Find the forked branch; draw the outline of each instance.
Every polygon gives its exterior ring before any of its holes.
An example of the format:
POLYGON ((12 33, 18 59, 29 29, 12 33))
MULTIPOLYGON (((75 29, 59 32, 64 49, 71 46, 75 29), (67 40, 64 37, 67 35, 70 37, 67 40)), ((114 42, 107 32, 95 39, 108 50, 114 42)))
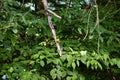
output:
MULTIPOLYGON (((44 8, 46 12, 45 13, 47 17, 48 21, 48 24, 50 28, 53 35, 53 37, 55 41, 59 55, 62 56, 62 53, 59 42, 56 36, 56 33, 54 27, 52 23, 51 17, 49 12, 50 12, 49 8, 47 4, 48 4, 47 1, 48 0, 42 0, 44 7, 44 8)), ((54 14, 56 15, 55 12, 54 14)), ((60 16, 60 18, 61 18, 61 17, 60 16)))

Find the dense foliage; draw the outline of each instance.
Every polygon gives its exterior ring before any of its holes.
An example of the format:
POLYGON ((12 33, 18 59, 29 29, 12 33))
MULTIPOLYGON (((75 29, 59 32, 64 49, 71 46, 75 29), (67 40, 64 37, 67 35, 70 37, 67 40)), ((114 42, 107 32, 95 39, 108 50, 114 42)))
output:
MULTIPOLYGON (((50 9, 62 17, 62 19, 59 19, 52 15, 52 21, 55 28, 57 36, 60 41, 60 44, 62 48, 63 55, 60 57, 57 51, 55 43, 51 32, 48 25, 47 18, 44 14, 44 8, 39 10, 32 10, 28 7, 25 7, 25 1, 24 3, 20 0, 0 0, 0 78, 4 79, 5 77, 9 80, 66 80, 120 80, 119 73, 120 75, 120 16, 120 1, 114 0, 110 2, 106 0, 98 0, 96 5, 93 0, 91 7, 81 0, 66 0, 66 2, 61 0, 55 2, 54 0, 48 0, 50 9)), ((36 3, 40 1, 38 0, 29 1, 31 0, 25 0, 31 3, 36 3)))

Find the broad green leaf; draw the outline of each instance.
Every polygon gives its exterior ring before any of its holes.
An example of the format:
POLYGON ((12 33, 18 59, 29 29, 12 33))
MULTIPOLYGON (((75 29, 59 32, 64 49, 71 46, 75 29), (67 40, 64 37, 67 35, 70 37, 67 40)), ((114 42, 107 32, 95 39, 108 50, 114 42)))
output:
POLYGON ((40 77, 40 80, 47 80, 43 77, 40 77))
POLYGON ((62 75, 62 72, 59 70, 57 70, 57 78, 60 79, 61 79, 62 75))
POLYGON ((81 73, 79 80, 86 80, 85 77, 85 75, 84 77, 81 73))
POLYGON ((46 56, 40 55, 40 59, 44 59, 45 57, 46 56))
POLYGON ((117 64, 117 60, 118 59, 114 58, 110 60, 112 61, 110 63, 113 67, 113 65, 117 64))
POLYGON ((82 33, 82 29, 80 28, 78 28, 78 31, 81 35, 82 33))
POLYGON ((67 74, 67 72, 65 71, 62 72, 62 77, 64 78, 67 74))
POLYGON ((39 54, 35 54, 31 57, 34 59, 38 58, 39 56, 39 54))
POLYGON ((76 63, 79 68, 80 63, 78 59, 76 62, 76 63))
POLYGON ((45 64, 44 61, 41 60, 40 63, 40 64, 43 68, 45 64))
POLYGON ((119 69, 120 67, 120 58, 118 61, 117 59, 117 65, 119 69))
POLYGON ((53 60, 52 59, 48 59, 47 62, 47 64, 49 64, 53 62, 53 60))
POLYGON ((67 80, 72 80, 72 78, 68 76, 66 79, 67 80))
POLYGON ((30 80, 32 77, 32 73, 27 71, 28 72, 22 72, 20 78, 21 80, 25 80, 29 79, 30 80))
POLYGON ((76 66, 75 62, 72 62, 72 67, 74 70, 76 66))
POLYGON ((102 66, 99 62, 98 65, 98 66, 102 71, 102 66))
POLYGON ((32 74, 32 78, 30 78, 36 80, 41 79, 39 75, 40 74, 32 74))
POLYGON ((67 55, 67 61, 70 62, 74 59, 73 58, 71 55, 67 55))
POLYGON ((74 80, 78 79, 77 74, 78 73, 74 73, 73 77, 72 75, 72 80, 74 80))
POLYGON ((34 65, 35 61, 30 61, 30 63, 28 64, 34 65))
POLYGON ((19 32, 18 31, 17 29, 12 29, 12 30, 15 34, 19 32))
POLYGON ((56 59, 54 60, 53 61, 54 64, 59 64, 60 63, 60 59, 56 59))
POLYGON ((87 65, 86 63, 87 67, 87 69, 90 65, 90 61, 87 61, 87 65))
POLYGON ((55 79, 57 77, 56 73, 56 69, 52 69, 50 72, 50 74, 52 77, 52 79, 55 79))
POLYGON ((86 55, 87 51, 80 51, 80 53, 82 56, 86 55))
POLYGON ((72 67, 72 62, 69 61, 67 64, 67 67, 72 67))
POLYGON ((80 57, 81 62, 84 64, 86 64, 87 56, 84 56, 80 57))
POLYGON ((15 34, 12 38, 11 36, 11 41, 13 46, 15 46, 16 42, 17 44, 17 38, 18 38, 15 34))
POLYGON ((60 57, 63 62, 67 59, 67 55, 63 55, 60 57))
POLYGON ((9 69, 9 73, 10 71, 12 73, 14 69, 12 68, 14 67, 10 67, 9 69))
POLYGON ((94 38, 93 34, 92 36, 91 34, 89 37, 90 40, 94 38))

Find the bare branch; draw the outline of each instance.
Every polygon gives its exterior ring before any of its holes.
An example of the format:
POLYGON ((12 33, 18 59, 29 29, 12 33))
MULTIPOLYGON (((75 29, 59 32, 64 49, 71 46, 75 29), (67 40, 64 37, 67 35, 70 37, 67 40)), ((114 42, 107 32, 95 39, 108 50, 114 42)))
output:
POLYGON ((48 9, 47 11, 52 14, 56 17, 60 19, 61 19, 61 16, 58 15, 54 12, 48 9))
POLYGON ((59 55, 62 56, 62 52, 60 47, 58 39, 57 39, 55 30, 51 20, 51 17, 48 11, 49 11, 48 5, 46 4, 48 4, 47 1, 48 0, 42 0, 44 6, 45 12, 46 10, 46 15, 48 19, 48 23, 50 28, 53 35, 53 37, 55 41, 59 55))

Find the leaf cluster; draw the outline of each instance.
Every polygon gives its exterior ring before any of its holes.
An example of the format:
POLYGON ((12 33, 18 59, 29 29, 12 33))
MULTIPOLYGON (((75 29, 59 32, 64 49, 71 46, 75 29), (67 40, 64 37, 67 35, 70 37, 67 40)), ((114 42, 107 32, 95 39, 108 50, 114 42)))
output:
MULTIPOLYGON (((92 6, 88 9, 81 7, 84 5, 80 3, 83 0, 70 0, 62 1, 58 0, 58 2, 53 2, 49 0, 49 8, 58 14, 63 18, 61 20, 51 15, 58 39, 60 39, 60 44, 62 48, 63 56, 59 57, 54 40, 53 39, 52 34, 49 29, 46 16, 44 16, 40 17, 35 11, 29 10, 31 9, 24 6, 20 6, 23 4, 16 0, 0 0, 0 76, 2 79, 19 80, 103 80, 101 79, 108 80, 119 80, 120 68, 120 49, 119 51, 120 45, 120 17, 119 19, 120 14, 120 10, 118 7, 119 1, 117 4, 113 3, 107 3, 104 5, 104 1, 97 2, 99 12, 99 25, 95 26, 96 25, 97 17, 96 6, 92 6)), ((29 2, 33 3, 30 0, 29 2)))

